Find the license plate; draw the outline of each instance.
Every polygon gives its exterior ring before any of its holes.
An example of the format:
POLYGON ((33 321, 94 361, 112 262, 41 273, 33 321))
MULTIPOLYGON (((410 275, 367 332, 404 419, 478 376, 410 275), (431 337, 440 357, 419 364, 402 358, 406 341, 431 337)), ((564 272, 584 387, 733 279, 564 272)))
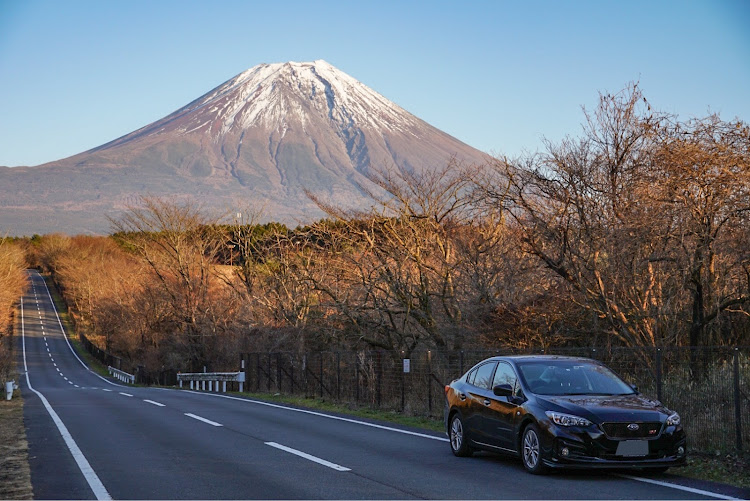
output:
POLYGON ((616 451, 616 455, 625 457, 646 456, 649 452, 648 442, 643 440, 624 440, 619 443, 616 451))

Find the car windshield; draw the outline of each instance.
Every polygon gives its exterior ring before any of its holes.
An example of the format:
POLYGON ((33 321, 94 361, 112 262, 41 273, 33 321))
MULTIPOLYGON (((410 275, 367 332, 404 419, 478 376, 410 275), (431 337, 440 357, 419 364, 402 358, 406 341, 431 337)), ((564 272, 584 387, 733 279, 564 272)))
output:
POLYGON ((550 360, 518 362, 517 364, 522 378, 533 393, 545 395, 622 395, 635 393, 633 388, 618 377, 605 366, 588 361, 550 360))

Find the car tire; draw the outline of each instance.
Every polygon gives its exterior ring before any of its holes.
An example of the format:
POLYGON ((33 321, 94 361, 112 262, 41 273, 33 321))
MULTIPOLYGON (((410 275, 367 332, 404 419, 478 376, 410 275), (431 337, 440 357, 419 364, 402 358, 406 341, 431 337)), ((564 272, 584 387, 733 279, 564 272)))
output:
POLYGON ((544 474, 549 471, 542 459, 542 451, 539 427, 535 424, 531 422, 524 430, 521 442, 521 457, 524 468, 530 473, 535 474, 544 474))
POLYGON ((449 440, 452 452, 455 456, 462 457, 468 457, 472 455, 474 451, 468 444, 463 420, 460 413, 456 413, 450 418, 449 431, 449 440))

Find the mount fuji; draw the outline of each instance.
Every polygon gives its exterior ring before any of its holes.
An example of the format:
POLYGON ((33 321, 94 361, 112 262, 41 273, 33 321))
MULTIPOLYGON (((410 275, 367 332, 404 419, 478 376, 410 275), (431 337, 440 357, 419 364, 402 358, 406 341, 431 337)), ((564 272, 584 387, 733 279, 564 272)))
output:
POLYGON ((452 159, 465 164, 485 163, 489 156, 426 123, 327 62, 320 60, 314 62, 261 64, 238 75, 162 119, 115 140, 85 152, 36 167, 0 168, 0 232, 18 235, 59 231, 70 233, 106 233, 110 230, 106 215, 114 217, 142 195, 163 196, 178 200, 195 199, 208 209, 231 211, 248 207, 262 210, 264 220, 272 220, 292 225, 312 222, 324 215, 305 194, 306 190, 335 205, 363 208, 370 202, 360 188, 371 186, 366 175, 374 169, 395 168, 406 172, 442 168, 452 159))

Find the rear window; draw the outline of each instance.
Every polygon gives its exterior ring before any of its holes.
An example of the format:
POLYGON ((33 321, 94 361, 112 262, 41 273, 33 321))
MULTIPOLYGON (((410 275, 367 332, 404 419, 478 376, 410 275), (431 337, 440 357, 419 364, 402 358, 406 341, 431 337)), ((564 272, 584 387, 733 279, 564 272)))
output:
POLYGON ((468 381, 472 384, 480 388, 486 389, 490 389, 493 375, 497 362, 491 362, 482 365, 478 367, 475 371, 475 375, 473 381, 468 381))

